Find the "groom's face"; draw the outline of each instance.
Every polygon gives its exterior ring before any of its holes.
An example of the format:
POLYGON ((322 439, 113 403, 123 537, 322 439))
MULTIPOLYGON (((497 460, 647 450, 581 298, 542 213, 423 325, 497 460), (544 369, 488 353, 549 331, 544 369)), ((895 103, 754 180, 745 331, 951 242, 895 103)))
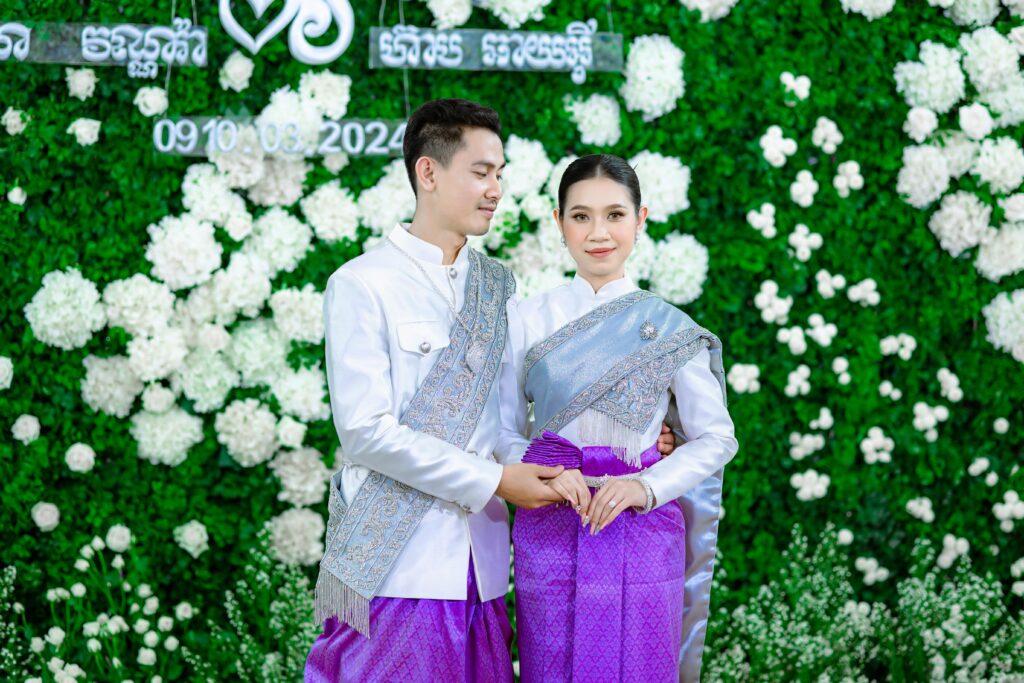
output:
POLYGON ((438 207, 450 229, 464 235, 480 236, 487 232, 502 192, 500 181, 505 165, 502 141, 493 131, 480 128, 469 128, 463 131, 463 144, 453 156, 447 167, 438 166, 436 173, 438 207))

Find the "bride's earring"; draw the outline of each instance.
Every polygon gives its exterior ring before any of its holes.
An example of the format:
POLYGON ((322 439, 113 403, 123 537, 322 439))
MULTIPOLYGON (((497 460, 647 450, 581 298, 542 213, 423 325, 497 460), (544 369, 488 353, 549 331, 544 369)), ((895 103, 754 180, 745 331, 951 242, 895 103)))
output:
POLYGON ((563 234, 560 239, 561 244, 563 247, 567 246, 566 240, 565 239, 564 234, 563 234))
POLYGON ((637 230, 636 234, 635 235, 634 244, 637 244, 639 240, 640 230, 637 230))

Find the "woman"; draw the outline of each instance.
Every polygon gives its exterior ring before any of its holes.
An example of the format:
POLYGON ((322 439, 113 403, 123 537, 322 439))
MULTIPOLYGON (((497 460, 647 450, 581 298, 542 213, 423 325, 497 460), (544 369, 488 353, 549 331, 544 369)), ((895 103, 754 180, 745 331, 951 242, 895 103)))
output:
POLYGON ((525 336, 522 379, 525 398, 534 402, 533 436, 523 462, 564 465, 567 470, 549 483, 565 499, 567 505, 517 510, 513 530, 516 606, 522 681, 698 681, 707 617, 721 494, 722 469, 738 449, 726 404, 720 340, 672 305, 635 286, 623 269, 646 219, 637 176, 623 159, 609 155, 590 155, 574 161, 562 176, 554 215, 578 272, 572 282, 519 304, 525 336), (655 445, 664 419, 687 441, 662 460, 655 445))

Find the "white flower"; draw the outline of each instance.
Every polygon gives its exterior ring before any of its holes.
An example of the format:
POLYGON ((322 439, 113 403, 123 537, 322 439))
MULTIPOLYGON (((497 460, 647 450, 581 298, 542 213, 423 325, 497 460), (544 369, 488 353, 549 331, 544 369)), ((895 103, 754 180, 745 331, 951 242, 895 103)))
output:
POLYGON ((276 420, 273 414, 257 400, 251 398, 234 401, 215 417, 215 427, 218 442, 226 446, 230 456, 243 467, 252 467, 268 460, 273 456, 276 445, 275 434, 276 420))
POLYGON ((0 356, 0 391, 9 389, 11 385, 13 377, 13 363, 9 357, 4 356, 0 356))
POLYGON ((806 100, 809 96, 811 85, 810 79, 805 75, 795 76, 790 72, 787 71, 780 74, 780 81, 784 86, 786 93, 791 93, 799 100, 806 100))
POLYGON ((131 335, 153 335, 165 329, 172 314, 175 298, 166 284, 154 282, 142 274, 136 274, 129 278, 113 281, 104 288, 103 301, 106 308, 107 324, 112 327, 122 327, 131 335))
POLYGON ((809 367, 805 364, 801 364, 787 375, 787 385, 784 390, 786 396, 793 398, 799 395, 807 395, 810 391, 811 386, 809 380, 811 372, 809 367))
POLYGON ((769 239, 775 237, 777 233, 775 222, 776 209, 774 205, 766 202, 762 204, 758 210, 749 210, 746 216, 747 221, 753 228, 761 233, 764 237, 769 239))
POLYGON ((48 502, 38 502, 32 507, 30 512, 32 520, 42 532, 50 532, 58 526, 60 519, 60 512, 56 505, 48 502))
POLYGON ((791 138, 784 138, 782 128, 777 125, 771 125, 760 139, 759 144, 762 150, 762 154, 766 161, 774 167, 780 167, 784 166, 789 156, 793 155, 797 150, 797 143, 791 138))
POLYGON ((312 230, 306 225, 280 208, 274 207, 255 220, 253 227, 253 234, 247 239, 242 248, 242 253, 260 256, 270 267, 270 278, 274 277, 281 271, 292 272, 299 263, 311 249, 312 230))
POLYGON ((325 154, 322 159, 323 166, 329 171, 336 175, 347 166, 349 162, 349 158, 347 154, 338 152, 340 153, 325 154))
POLYGON ((1020 75, 1018 66, 1019 56, 1015 47, 994 28, 986 27, 961 36, 959 42, 965 53, 963 60, 963 67, 972 83, 980 93, 995 91, 1011 84, 1012 80, 1020 75))
POLYGON ((94 71, 89 68, 74 69, 70 68, 65 68, 65 79, 71 96, 79 99, 83 101, 89 98, 93 95, 97 78, 94 71))
POLYGON ((1001 9, 1000 0, 954 0, 945 13, 957 24, 963 26, 977 26, 991 24, 998 15, 1001 9))
POLYGON ((300 201, 300 207, 307 221, 313 228, 318 239, 330 242, 338 241, 342 239, 355 240, 359 221, 358 206, 351 192, 340 187, 339 181, 335 180, 323 184, 300 201))
POLYGON ((808 337, 812 338, 820 345, 824 347, 830 346, 833 340, 838 335, 838 327, 833 323, 827 323, 821 314, 815 313, 809 316, 808 321, 811 327, 805 331, 808 337))
POLYGON ((965 95, 965 79, 960 67, 960 51, 930 41, 924 41, 919 48, 920 62, 901 62, 895 68, 894 74, 898 90, 904 97, 908 105, 926 107, 938 114, 945 114, 965 95))
POLYGON ((277 89, 271 94, 269 102, 255 119, 255 126, 261 131, 276 127, 282 143, 279 150, 267 153, 272 157, 290 159, 297 155, 301 158, 309 150, 316 150, 323 122, 322 108, 326 107, 334 111, 347 107, 347 92, 329 92, 339 90, 331 84, 338 78, 343 86, 347 77, 329 75, 325 77, 305 77, 307 96, 304 97, 287 86, 277 89))
POLYGON ((307 429, 307 425, 292 418, 286 415, 278 421, 275 431, 278 443, 282 446, 292 448, 300 448, 307 429))
POLYGON ((469 19, 472 8, 471 0, 426 0, 427 7, 434 17, 434 26, 440 30, 448 30, 462 25, 469 19))
POLYGON ((416 207, 416 200, 402 159, 395 159, 384 167, 384 175, 374 186, 363 191, 358 198, 359 219, 361 224, 369 228, 376 235, 380 235, 383 231, 392 229, 398 223, 412 217, 416 207))
POLYGON ((225 353, 228 360, 241 376, 241 386, 246 387, 268 384, 276 377, 287 369, 286 357, 290 346, 287 340, 269 319, 260 319, 239 325, 232 335, 231 343, 225 353))
POLYGON ((278 495, 277 499, 297 506, 306 506, 320 504, 327 492, 327 484, 331 474, 323 462, 321 453, 314 448, 303 448, 295 450, 280 452, 269 465, 281 483, 281 490, 278 495))
POLYGON ((192 606, 187 602, 181 602, 175 608, 175 618, 179 621, 186 621, 192 618, 194 614, 192 606))
POLYGON ((98 653, 102 648, 100 641, 95 638, 89 638, 86 643, 87 649, 90 653, 98 653))
POLYGON ((771 280, 767 280, 761 283, 759 291, 754 298, 755 305, 761 312, 762 321, 768 323, 786 324, 788 315, 793 302, 793 296, 783 298, 778 296, 779 288, 777 283, 771 280))
POLYGON ((860 172, 860 166, 858 162, 854 161, 847 161, 839 164, 837 168, 837 174, 833 179, 833 186, 836 190, 839 197, 845 198, 849 196, 852 190, 859 190, 863 188, 864 180, 860 172))
POLYGON ((178 545, 190 555, 194 558, 198 558, 202 553, 209 549, 208 542, 209 539, 206 527, 199 521, 194 519, 184 524, 173 529, 173 538, 178 545))
POLYGON ((144 410, 154 413, 163 413, 169 410, 175 404, 176 398, 175 393, 166 387, 158 383, 154 383, 147 386, 142 395, 142 402, 144 410))
POLYGON ((1004 219, 1011 222, 1019 222, 1024 221, 1024 193, 1019 193, 998 200, 998 204, 1004 210, 1004 219))
POLYGON ((677 102, 685 92, 683 69, 684 53, 672 43, 671 39, 663 35, 646 35, 635 38, 631 44, 625 67, 625 81, 620 90, 628 111, 642 111, 644 121, 651 121, 674 110, 677 102))
POLYGON ((165 413, 157 414, 142 411, 134 415, 131 420, 130 433, 138 444, 138 457, 154 464, 162 464, 172 467, 179 465, 186 459, 190 448, 203 440, 202 419, 184 412, 181 408, 175 407, 165 413))
POLYGON ((819 117, 816 121, 815 127, 812 132, 812 143, 827 154, 831 154, 835 153, 839 145, 843 142, 844 138, 836 123, 826 117, 819 117))
POLYGON ((326 374, 317 366, 310 368, 302 368, 296 371, 287 368, 271 381, 271 389, 280 406, 281 411, 291 415, 304 422, 309 422, 327 419, 330 415, 330 406, 325 400, 327 396, 326 374))
POLYGON ((895 445, 893 440, 885 435, 883 431, 880 427, 874 426, 868 429, 867 436, 860 443, 860 449, 863 455, 866 464, 885 463, 891 462, 891 455, 895 445))
POLYGON ((660 243, 656 244, 658 257, 652 266, 650 278, 651 290, 671 303, 680 304, 688 304, 700 297, 707 277, 709 261, 708 250, 691 235, 685 234, 671 233, 660 243))
POLYGON ((135 398, 143 391, 144 385, 130 368, 127 357, 115 356, 104 358, 91 355, 82 360, 87 375, 82 379, 81 388, 83 400, 94 410, 116 417, 123 418, 128 416, 135 398))
POLYGON ((154 650, 145 647, 139 648, 137 659, 138 663, 143 666, 153 666, 156 662, 156 655, 154 650))
POLYGON ((581 142, 588 145, 609 146, 617 144, 621 138, 620 109, 618 101, 606 95, 594 94, 584 100, 568 95, 563 98, 565 111, 569 113, 572 121, 577 126, 581 142))
POLYGON ((254 62, 239 51, 235 49, 222 66, 219 73, 219 82, 222 89, 226 90, 230 89, 239 92, 247 88, 254 69, 254 62))
POLYGON ((837 541, 838 545, 847 546, 853 543, 854 537, 853 533, 848 529, 843 528, 839 530, 837 537, 837 541))
POLYGON ((323 519, 319 514, 305 508, 292 508, 266 522, 272 536, 272 551, 280 562, 290 565, 303 565, 307 566, 315 564, 323 557, 324 548, 322 540, 325 530, 323 519))
POLYGON ((855 12, 864 16, 870 21, 886 15, 893 9, 896 0, 841 0, 841 4, 845 13, 855 12))
POLYGON ((300 76, 299 94, 304 103, 312 104, 320 115, 333 120, 340 119, 345 116, 350 99, 351 77, 334 73, 325 70, 317 73, 306 71, 300 76))
POLYGON ((205 283, 220 266, 223 249, 214 236, 214 227, 210 222, 197 220, 190 212, 177 216, 166 216, 146 229, 151 239, 144 256, 153 265, 152 274, 174 291, 205 283))
MULTIPOLYGON (((238 178, 230 178, 219 171, 217 165, 209 163, 200 163, 189 166, 182 181, 182 204, 193 217, 201 221, 209 221, 216 225, 225 227, 229 233, 236 237, 241 233, 245 233, 251 220, 241 195, 232 192, 230 182, 238 178)), ((228 170, 232 170, 229 163, 228 170)))
POLYGON ((987 108, 983 105, 975 102, 974 104, 963 106, 959 109, 958 118, 961 129, 969 138, 976 140, 981 140, 990 134, 993 128, 994 122, 987 108))
POLYGON ((975 266, 980 273, 990 281, 997 282, 1003 277, 1011 275, 1024 270, 1024 223, 1005 223, 996 234, 982 244, 975 262, 975 266))
POLYGON ((480 0, 479 6, 489 10, 498 18, 511 29, 516 29, 528 20, 539 20, 543 18, 543 8, 549 4, 552 0, 480 0))
POLYGON ((19 206, 24 205, 27 199, 27 194, 23 188, 16 186, 8 190, 7 198, 9 202, 19 206))
POLYGON ((151 648, 156 646, 159 642, 159 635, 154 631, 149 631, 144 635, 143 641, 146 646, 151 648))
POLYGON ((827 493, 830 483, 830 479, 829 475, 819 474, 816 470, 810 469, 801 474, 795 474, 791 476, 790 481, 791 486, 797 490, 797 498, 802 501, 808 501, 823 498, 827 493))
POLYGON ((167 616, 161 616, 157 621, 157 627, 160 632, 167 633, 173 629, 174 621, 171 617, 167 616))
POLYGON ((979 153, 971 169, 971 174, 978 177, 980 181, 989 185, 993 193, 1003 194, 1014 191, 1024 180, 1024 153, 1017 141, 1010 137, 1002 137, 982 141, 979 153))
POLYGON ((307 283, 301 290, 293 288, 279 290, 270 297, 269 305, 273 313, 274 323, 287 339, 315 344, 321 343, 324 338, 323 303, 324 295, 316 290, 312 283, 307 283))
POLYGON ((980 148, 979 144, 973 141, 961 131, 945 130, 937 133, 933 146, 937 143, 941 153, 947 164, 949 176, 954 179, 958 179, 971 168, 980 148))
POLYGON ((790 445, 790 456, 793 460, 800 461, 825 447, 825 437, 820 434, 803 434, 792 432, 789 439, 790 445))
POLYGON ((993 421, 993 431, 998 434, 1004 434, 1008 433, 1010 424, 1008 420, 1004 417, 1000 417, 993 421))
POLYGON ((819 189, 819 185, 811 173, 811 172, 805 169, 798 172, 795 180, 790 186, 790 195, 792 200, 797 204, 805 208, 809 207, 813 204, 815 195, 819 189))
POLYGON ((82 443, 76 443, 67 449, 65 456, 65 461, 69 469, 75 472, 83 473, 91 471, 94 466, 95 460, 95 451, 89 445, 82 443))
POLYGON ((304 184, 307 175, 313 167, 302 158, 265 158, 263 172, 259 180, 248 189, 248 196, 251 201, 262 206, 290 206, 301 198, 304 184))
POLYGON ((127 551, 131 544, 132 540, 132 535, 129 528, 120 524, 115 524, 109 528, 105 538, 105 542, 108 548, 116 553, 123 553, 127 551))
POLYGON ((101 124, 100 120, 85 118, 78 118, 71 123, 66 130, 66 133, 74 135, 78 144, 84 146, 88 146, 97 142, 101 124))
POLYGON ((226 325, 234 321, 239 313, 252 317, 258 314, 271 293, 271 283, 268 263, 260 256, 239 251, 232 254, 228 267, 215 273, 208 293, 216 308, 216 322, 226 325))
POLYGON ((49 629, 44 639, 48 643, 58 649, 64 641, 66 634, 60 627, 54 626, 49 629))
POLYGON ((760 372, 758 365, 736 363, 731 366, 726 378, 729 385, 732 389, 738 393, 757 393, 760 389, 760 384, 759 380, 760 372))
POLYGON ((947 368, 943 367, 937 373, 937 378, 940 382, 941 386, 941 395, 948 400, 952 402, 959 402, 963 397, 963 392, 960 386, 959 378, 947 368))
POLYGON ((864 574, 864 583, 868 585, 887 580, 890 575, 889 570, 879 565, 878 561, 873 558, 858 557, 855 561, 855 565, 856 569, 864 574))
POLYGON ((13 424, 11 431, 14 439, 20 441, 23 445, 27 445, 35 441, 40 436, 40 425, 39 421, 34 415, 22 414, 16 420, 13 424))
POLYGON ((82 347, 91 339, 92 335, 106 324, 106 315, 95 284, 84 278, 78 270, 72 267, 62 271, 51 271, 42 277, 42 286, 25 307, 24 312, 35 337, 46 344, 66 350, 82 347))
POLYGON ((516 200, 529 194, 539 192, 550 174, 553 166, 540 142, 511 135, 505 145, 505 153, 508 161, 504 173, 504 191, 516 200))
POLYGON ((877 290, 877 282, 872 278, 868 278, 847 288, 847 295, 850 301, 861 304, 863 307, 872 306, 877 306, 880 302, 880 295, 877 290))
MULTIPOLYGON (((179 643, 178 639, 173 636, 168 636, 164 642, 164 647, 169 651, 174 651, 178 649, 179 643)), ((154 680, 150 683, 161 683, 161 681, 154 680)))
POLYGON ((199 413, 206 413, 221 408, 230 390, 240 385, 240 375, 222 353, 197 348, 187 356, 172 378, 174 385, 180 388, 186 397, 193 402, 193 409, 199 413))
POLYGON ((691 176, 690 168, 684 165, 678 158, 664 156, 655 152, 643 151, 628 161, 634 168, 639 179, 644 203, 649 207, 648 221, 665 222, 673 215, 689 208, 688 192, 691 176))
POLYGON ((152 336, 146 337, 136 337, 128 342, 127 347, 129 367, 136 376, 146 382, 162 379, 167 377, 181 366, 188 352, 184 336, 179 329, 167 328, 152 336))
POLYGON ((978 245, 994 231, 989 224, 992 208, 981 201, 975 194, 964 191, 958 191, 943 197, 939 210, 933 213, 929 221, 929 227, 939 240, 941 246, 953 256, 957 257, 965 250, 978 245))
POLYGON ((704 23, 724 18, 740 0, 681 0, 682 4, 690 10, 699 10, 701 14, 701 22, 704 23))
POLYGON ((150 117, 164 113, 168 107, 168 97, 164 88, 144 86, 139 89, 134 99, 133 103, 145 117, 150 117))
POLYGON ((949 186, 950 174, 946 159, 938 148, 928 145, 907 147, 903 151, 903 165, 898 176, 897 191, 906 202, 921 210, 941 197, 949 186))
POLYGON ((904 132, 912 139, 916 142, 921 143, 937 129, 938 125, 938 119, 935 113, 926 107, 913 107, 909 111, 903 127, 904 132))
POLYGON ((5 128, 8 134, 12 136, 22 134, 31 118, 23 111, 8 107, 0 121, 5 128))
POLYGON ((795 355, 800 355, 806 352, 807 346, 804 330, 797 326, 787 328, 783 328, 777 331, 776 336, 777 341, 787 344, 789 351, 795 355))
POLYGON ((958 557, 964 556, 968 553, 970 545, 966 538, 958 538, 951 534, 946 534, 943 539, 943 549, 937 560, 937 566, 942 569, 949 569, 958 557))
MULTIPOLYGON (((234 147, 230 150, 223 150, 219 147, 210 147, 209 158, 216 168, 217 175, 224 184, 224 190, 235 188, 250 188, 262 178, 265 171, 265 153, 254 125, 242 125, 237 128, 237 137, 234 147)), ((236 241, 245 237, 236 230, 228 232, 236 241)), ((229 225, 233 222, 230 216, 225 222, 229 225)))
POLYGON ((939 422, 945 422, 949 416, 948 408, 942 405, 934 406, 930 406, 922 401, 917 401, 913 407, 914 418, 912 423, 915 429, 925 433, 925 437, 928 442, 935 442, 938 437, 937 427, 939 422))

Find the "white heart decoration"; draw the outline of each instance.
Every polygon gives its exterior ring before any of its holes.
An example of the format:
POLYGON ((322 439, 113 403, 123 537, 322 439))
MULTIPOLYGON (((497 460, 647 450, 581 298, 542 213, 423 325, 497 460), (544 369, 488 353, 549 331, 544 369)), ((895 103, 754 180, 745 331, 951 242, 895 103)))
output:
MULTIPOLYGON (((254 55, 270 40, 290 24, 289 35, 289 50, 294 58, 306 64, 323 64, 336 60, 347 48, 351 42, 354 29, 354 15, 348 0, 287 0, 283 9, 254 39, 236 20, 231 11, 231 0, 219 0, 219 12, 222 25, 226 32, 254 55), (332 22, 337 22, 339 34, 334 42, 325 46, 314 46, 308 42, 307 37, 318 37, 326 33, 332 22)), ((262 17, 274 0, 247 0, 257 19, 262 17)))
MULTIPOLYGON (((283 30, 294 18, 300 8, 301 0, 286 0, 284 9, 254 39, 238 22, 233 15, 231 9, 231 0, 219 0, 219 12, 222 25, 227 33, 252 53, 256 54, 267 42, 283 30)), ((269 6, 275 0, 247 0, 257 19, 261 18, 269 6)))

